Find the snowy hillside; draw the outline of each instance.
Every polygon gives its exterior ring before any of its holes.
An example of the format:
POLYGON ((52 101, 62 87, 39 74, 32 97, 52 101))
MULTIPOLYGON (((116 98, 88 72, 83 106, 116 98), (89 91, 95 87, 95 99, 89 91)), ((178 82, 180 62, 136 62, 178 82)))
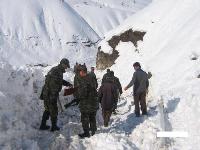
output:
POLYGON ((122 81, 124 86, 128 83, 131 78, 133 71, 132 64, 136 61, 140 61, 144 69, 153 73, 153 77, 151 80, 151 95, 153 94, 154 99, 158 100, 161 95, 163 97, 168 117, 166 130, 171 131, 187 131, 190 137, 183 139, 185 138, 173 139, 168 143, 172 149, 184 149, 186 150, 195 148, 196 149, 200 149, 199 140, 200 142, 200 134, 199 130, 200 124, 199 119, 200 112, 198 108, 200 105, 199 99, 200 95, 199 93, 200 89, 199 85, 200 81, 199 77, 200 71, 199 63, 200 63, 199 54, 200 56, 199 42, 200 36, 199 32, 200 22, 200 2, 196 0, 186 1, 179 0, 175 1, 172 0, 166 1, 159 0, 161 1, 155 1, 147 7, 141 11, 129 18, 118 28, 108 33, 105 40, 100 43, 101 49, 102 51, 112 53, 112 49, 107 42, 115 35, 119 35, 130 29, 134 31, 145 31, 146 33, 143 40, 138 42, 137 52, 132 42, 120 42, 116 48, 119 52, 119 56, 116 60, 115 65, 110 68, 115 70, 117 75, 122 81))
POLYGON ((82 58, 87 58, 87 62, 94 63, 92 59, 94 59, 96 52, 94 46, 97 41, 98 43, 99 37, 83 18, 66 3, 59 0, 15 0, 1 0, 0 5, 0 58, 5 60, 12 64, 16 65, 43 63, 54 63, 61 59, 62 57, 75 58, 75 55, 77 60, 83 61, 82 58))
POLYGON ((143 8, 149 4, 152 0, 83 0, 64 0, 67 2, 83 17, 98 34, 99 36, 103 37, 107 32, 116 27, 121 23, 128 17, 143 8))

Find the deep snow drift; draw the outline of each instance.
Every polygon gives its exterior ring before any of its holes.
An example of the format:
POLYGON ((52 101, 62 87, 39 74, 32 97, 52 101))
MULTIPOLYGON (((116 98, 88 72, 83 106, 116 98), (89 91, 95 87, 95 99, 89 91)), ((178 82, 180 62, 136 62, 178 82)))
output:
POLYGON ((196 0, 189 1, 185 0, 184 1, 180 0, 174 1, 173 0, 165 1, 159 0, 161 1, 154 1, 147 7, 126 20, 121 26, 107 34, 107 35, 104 41, 100 43, 101 49, 106 52, 110 52, 111 49, 107 42, 113 35, 118 35, 131 28, 135 31, 146 31, 143 42, 138 42, 138 48, 139 52, 135 52, 135 47, 131 42, 127 43, 121 42, 117 47, 120 57, 114 62, 117 64, 110 68, 115 70, 117 76, 119 76, 125 86, 131 78, 133 70, 132 65, 134 61, 141 61, 143 68, 147 71, 151 71, 153 75, 151 86, 151 94, 153 94, 154 98, 158 100, 160 96, 163 96, 165 107, 166 115, 168 115, 168 120, 166 120, 166 130, 171 131, 184 131, 188 132, 189 136, 188 138, 179 138, 171 139, 169 143, 168 142, 169 148, 176 149, 200 149, 200 134, 199 130, 200 124, 198 117, 200 113, 198 106, 200 106, 200 102, 198 100, 200 96, 199 92, 200 90, 199 85, 200 81, 198 77, 200 73, 200 69, 199 65, 200 61, 199 57, 200 53, 200 50, 198 45, 200 37, 199 31, 200 23, 200 7, 199 9, 200 2, 196 0))

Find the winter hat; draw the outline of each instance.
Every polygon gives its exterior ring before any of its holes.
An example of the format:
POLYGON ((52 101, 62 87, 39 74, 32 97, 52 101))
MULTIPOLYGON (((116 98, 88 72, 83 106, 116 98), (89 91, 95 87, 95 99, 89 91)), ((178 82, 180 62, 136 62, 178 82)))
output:
POLYGON ((133 65, 133 67, 140 67, 141 69, 141 66, 139 62, 135 62, 133 65))
POLYGON ((68 68, 70 68, 69 60, 65 58, 63 58, 60 62, 60 64, 64 64, 67 65, 68 68))

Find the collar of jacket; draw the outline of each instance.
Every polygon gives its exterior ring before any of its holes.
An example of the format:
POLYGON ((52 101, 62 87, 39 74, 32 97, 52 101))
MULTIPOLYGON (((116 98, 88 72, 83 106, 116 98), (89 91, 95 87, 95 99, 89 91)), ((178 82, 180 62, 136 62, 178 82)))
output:
POLYGON ((65 73, 65 68, 60 64, 59 63, 58 68, 63 72, 61 73, 65 73))

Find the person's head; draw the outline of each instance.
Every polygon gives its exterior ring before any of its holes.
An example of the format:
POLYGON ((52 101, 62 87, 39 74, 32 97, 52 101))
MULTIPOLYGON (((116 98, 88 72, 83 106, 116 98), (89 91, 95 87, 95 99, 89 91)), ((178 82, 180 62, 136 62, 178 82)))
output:
POLYGON ((133 65, 134 69, 137 70, 141 68, 141 66, 139 62, 135 62, 133 65))
POLYGON ((78 62, 76 62, 76 65, 78 65, 78 62))
POLYGON ((94 72, 95 71, 95 67, 91 67, 91 72, 94 72))
POLYGON ((80 68, 80 72, 79 73, 81 77, 85 77, 87 74, 87 68, 83 65, 81 65, 80 68))
POLYGON ((69 60, 65 58, 63 58, 60 62, 60 66, 61 64, 64 69, 70 68, 69 60))
POLYGON ((112 77, 114 77, 114 71, 110 71, 111 78, 112 77))
POLYGON ((111 72, 110 71, 110 69, 107 69, 107 73, 111 72))

